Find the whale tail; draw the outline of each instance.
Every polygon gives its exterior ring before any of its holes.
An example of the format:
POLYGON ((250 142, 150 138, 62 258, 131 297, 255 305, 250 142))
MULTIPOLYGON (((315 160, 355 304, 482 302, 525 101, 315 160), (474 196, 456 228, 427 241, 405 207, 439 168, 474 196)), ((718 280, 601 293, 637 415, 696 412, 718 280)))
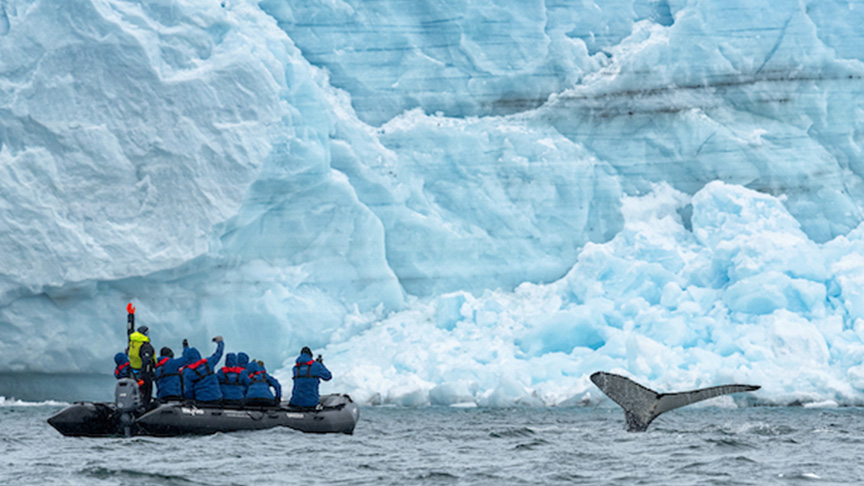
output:
POLYGON ((596 372, 589 377, 593 383, 611 399, 624 409, 628 431, 645 431, 653 420, 662 413, 707 399, 734 393, 759 390, 760 386, 735 384, 718 386, 676 393, 658 393, 643 386, 623 376, 604 372, 596 372))

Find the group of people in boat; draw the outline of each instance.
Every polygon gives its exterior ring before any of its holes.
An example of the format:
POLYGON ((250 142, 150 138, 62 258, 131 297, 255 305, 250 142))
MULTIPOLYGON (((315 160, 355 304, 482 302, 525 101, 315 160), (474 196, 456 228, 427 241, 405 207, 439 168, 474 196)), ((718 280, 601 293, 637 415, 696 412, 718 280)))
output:
MULTIPOLYGON (((149 329, 144 325, 129 334, 129 343, 125 352, 115 354, 115 375, 116 379, 131 378, 137 381, 144 406, 149 407, 152 397, 152 387, 155 382, 158 402, 192 400, 203 405, 220 406, 279 406, 282 399, 282 388, 278 380, 267 372, 262 361, 251 360, 245 352, 227 353, 224 366, 217 367, 223 355, 225 344, 221 336, 214 337, 217 347, 211 356, 203 359, 198 349, 189 346, 185 338, 182 343, 183 349, 181 357, 175 357, 173 350, 164 346, 157 357, 149 338, 149 329)), ((290 405, 297 407, 316 407, 319 403, 319 380, 330 380, 333 376, 324 365, 320 355, 315 360, 309 347, 303 347, 293 369, 293 384, 290 405)))

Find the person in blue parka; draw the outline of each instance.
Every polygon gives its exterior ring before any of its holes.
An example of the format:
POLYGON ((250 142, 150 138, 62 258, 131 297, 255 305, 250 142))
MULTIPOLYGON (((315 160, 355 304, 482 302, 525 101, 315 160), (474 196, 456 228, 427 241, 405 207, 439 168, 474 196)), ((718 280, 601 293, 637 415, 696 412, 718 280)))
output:
POLYGON ((115 378, 119 379, 126 378, 132 378, 132 370, 128 358, 126 354, 122 352, 118 352, 114 357, 115 363, 115 368, 114 372, 115 378))
POLYGON ((157 387, 157 397, 161 402, 183 399, 183 393, 180 370, 184 366, 189 363, 186 361, 185 352, 188 346, 188 341, 183 339, 183 355, 175 359, 173 351, 168 347, 163 347, 160 351, 160 355, 154 368, 154 381, 157 387))
POLYGON ((319 403, 319 388, 320 380, 329 381, 332 377, 328 369, 324 366, 320 354, 317 360, 313 360, 311 349, 303 346, 300 356, 296 359, 296 363, 293 369, 293 389, 290 404, 299 407, 316 407, 319 403))
POLYGON ((278 405, 281 400, 281 386, 278 381, 267 373, 262 362, 250 361, 246 368, 243 378, 243 382, 247 385, 245 404, 248 406, 269 406, 278 405), (275 392, 275 398, 273 392, 269 389, 272 387, 275 392))
POLYGON ((185 348, 183 358, 188 363, 182 371, 182 379, 184 390, 184 397, 208 404, 221 404, 222 394, 215 372, 216 367, 221 359, 224 348, 224 342, 221 336, 215 336, 212 341, 217 342, 217 349, 211 357, 202 359, 198 350, 193 347, 185 348))
POLYGON ((240 352, 238 353, 237 354, 237 366, 238 366, 245 369, 248 365, 249 361, 249 356, 244 352, 240 352))
POLYGON ((246 389, 246 385, 243 381, 245 369, 237 365, 237 357, 235 353, 228 353, 225 360, 225 364, 217 373, 217 379, 219 383, 223 398, 223 404, 228 405, 235 405, 242 406, 244 400, 246 389))

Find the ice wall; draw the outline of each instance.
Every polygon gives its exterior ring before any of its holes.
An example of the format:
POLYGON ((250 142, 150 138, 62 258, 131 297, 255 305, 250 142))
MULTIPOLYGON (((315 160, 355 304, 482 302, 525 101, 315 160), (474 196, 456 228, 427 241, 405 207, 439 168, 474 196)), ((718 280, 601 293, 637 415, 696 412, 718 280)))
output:
POLYGON ((0 160, 2 204, 0 307, 6 370, 103 369, 105 352, 122 345, 122 301, 136 300, 140 321, 149 324, 160 343, 178 347, 181 337, 197 338, 203 347, 216 332, 271 359, 298 333, 320 346, 353 307, 391 309, 401 305, 404 293, 385 260, 382 225, 358 200, 343 174, 329 168, 330 135, 336 128, 340 101, 321 71, 309 65, 273 21, 252 4, 239 4, 230 9, 215 2, 4 2, 10 29, 0 40, 3 80, 0 160))
POLYGON ((341 378, 333 385, 367 399, 403 403, 553 403, 586 399, 588 372, 613 366, 658 386, 697 386, 733 378, 780 383, 761 392, 770 399, 859 400, 855 233, 862 220, 862 59, 861 2, 642 0, 603 2, 449 1, 121 0, 5 0, 0 3, 0 331, 1 371, 110 370, 113 352, 122 345, 125 302, 134 300, 159 345, 177 346, 184 336, 207 350, 210 336, 222 333, 231 349, 250 352, 274 367, 306 344, 325 351, 341 378), (801 369, 816 374, 798 389, 778 375, 788 366, 778 342, 814 361, 801 369))
MULTIPOLYGON (((859 1, 661 1, 559 2, 482 0, 478 1, 311 1, 263 0, 260 6, 274 17, 312 63, 326 67, 332 74, 332 84, 349 92, 359 118, 374 125, 386 123, 412 107, 460 119, 514 114, 555 131, 609 166, 627 194, 646 190, 655 182, 666 182, 691 195, 708 181, 718 179, 788 198, 788 207, 811 237, 822 242, 849 231, 861 221, 861 149, 862 35, 858 27, 864 5, 859 1)), ((398 151, 399 145, 383 142, 398 151)), ((412 142, 424 137, 412 134, 412 142)))

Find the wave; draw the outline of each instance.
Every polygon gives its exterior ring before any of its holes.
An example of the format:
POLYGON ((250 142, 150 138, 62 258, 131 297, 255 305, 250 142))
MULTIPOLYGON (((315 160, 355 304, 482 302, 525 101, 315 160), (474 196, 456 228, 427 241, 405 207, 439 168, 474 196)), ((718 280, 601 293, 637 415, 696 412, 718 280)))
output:
POLYGON ((7 398, 3 396, 0 396, 0 407, 29 407, 52 406, 50 407, 59 406, 69 406, 68 402, 49 400, 38 402, 32 402, 11 398, 7 398))

